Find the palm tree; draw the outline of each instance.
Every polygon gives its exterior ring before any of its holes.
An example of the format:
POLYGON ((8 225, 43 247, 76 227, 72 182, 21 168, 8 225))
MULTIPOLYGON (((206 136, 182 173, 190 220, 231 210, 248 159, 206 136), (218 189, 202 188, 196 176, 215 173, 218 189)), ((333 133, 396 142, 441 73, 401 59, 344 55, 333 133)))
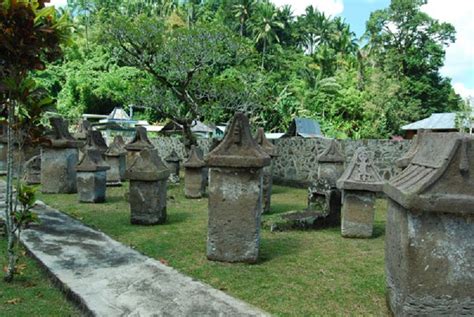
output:
POLYGON ((241 37, 242 37, 244 33, 244 29, 246 21, 250 18, 251 13, 255 5, 255 0, 240 0, 240 3, 233 6, 233 12, 235 13, 235 17, 239 19, 240 28, 239 32, 241 37))
POLYGON ((284 29, 284 24, 278 20, 277 11, 273 5, 269 3, 265 3, 259 6, 255 16, 252 22, 252 28, 255 39, 256 45, 261 43, 262 47, 262 58, 261 69, 264 70, 265 56, 268 46, 272 44, 274 40, 275 41, 280 42, 277 32, 278 29, 284 29))

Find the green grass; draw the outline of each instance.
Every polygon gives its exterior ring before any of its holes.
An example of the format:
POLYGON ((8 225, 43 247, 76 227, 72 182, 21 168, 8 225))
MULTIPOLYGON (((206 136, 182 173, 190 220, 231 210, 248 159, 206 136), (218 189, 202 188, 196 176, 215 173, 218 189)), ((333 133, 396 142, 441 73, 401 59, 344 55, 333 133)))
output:
MULTIPOLYGON (((356 315, 387 315, 385 303, 384 257, 383 239, 386 207, 383 200, 377 201, 377 208, 374 239, 343 239, 338 228, 312 231, 271 232, 263 229, 261 237, 261 256, 258 264, 230 264, 207 261, 206 256, 207 212, 207 199, 191 200, 184 198, 182 185, 168 188, 168 222, 164 225, 146 227, 129 224, 129 205, 124 199, 125 188, 108 188, 108 202, 104 204, 77 204, 77 195, 38 195, 40 199, 53 207, 61 210, 106 233, 116 239, 187 274, 278 316, 297 316, 322 315, 327 316, 356 315)), ((306 190, 274 186, 271 214, 304 208, 306 204, 306 190)))
MULTIPOLYGON (((3 276, 0 280, 0 316, 4 317, 11 316, 80 316, 79 311, 69 302, 66 299, 58 288, 53 285, 47 277, 45 273, 34 260, 25 255, 22 249, 20 259, 17 265, 21 268, 21 274, 17 274, 12 283, 7 283, 3 281, 3 276)), ((0 263, 3 268, 6 263, 6 238, 0 237, 0 263)))

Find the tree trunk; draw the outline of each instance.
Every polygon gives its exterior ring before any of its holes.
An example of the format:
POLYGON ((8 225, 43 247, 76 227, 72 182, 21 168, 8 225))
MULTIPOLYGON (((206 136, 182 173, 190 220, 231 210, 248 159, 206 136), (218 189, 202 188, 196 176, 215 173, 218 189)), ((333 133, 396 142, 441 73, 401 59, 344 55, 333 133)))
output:
POLYGON ((11 213, 12 213, 13 201, 13 155, 14 147, 13 132, 12 128, 14 121, 15 102, 10 99, 8 105, 8 125, 7 136, 8 140, 7 147, 7 174, 6 197, 6 206, 5 213, 7 237, 8 237, 7 248, 8 264, 6 273, 4 279, 7 282, 12 282, 15 270, 16 258, 14 247, 15 245, 15 238, 14 225, 11 213))
POLYGON ((263 44, 262 58, 261 69, 263 72, 264 68, 264 62, 266 50, 266 41, 264 41, 263 44))
POLYGON ((184 143, 186 150, 187 154, 190 150, 192 145, 196 145, 197 147, 197 142, 196 138, 193 134, 191 130, 191 128, 188 122, 183 122, 182 125, 183 129, 184 143))

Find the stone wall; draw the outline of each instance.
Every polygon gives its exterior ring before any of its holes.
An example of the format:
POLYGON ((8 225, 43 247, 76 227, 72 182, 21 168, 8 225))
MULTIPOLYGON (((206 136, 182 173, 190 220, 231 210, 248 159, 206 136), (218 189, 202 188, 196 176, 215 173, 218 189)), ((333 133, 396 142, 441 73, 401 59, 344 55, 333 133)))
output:
MULTIPOLYGON (((317 156, 325 150, 329 143, 329 139, 321 138, 312 139, 294 138, 284 138, 273 141, 278 147, 278 151, 280 156, 275 159, 274 174, 274 181, 277 183, 303 187, 307 186, 316 180, 318 167, 317 156)), ((374 153, 374 160, 383 179, 388 179, 397 173, 395 165, 395 161, 407 151, 410 145, 410 141, 372 140, 342 140, 340 143, 345 153, 346 163, 349 163, 356 149, 361 146, 365 146, 374 153)))
MULTIPOLYGON (((278 184, 285 184, 293 186, 306 187, 317 178, 318 163, 316 159, 318 154, 325 150, 326 147, 329 143, 329 139, 322 138, 306 139, 297 137, 295 138, 284 138, 271 141, 278 147, 279 157, 275 159, 274 174, 274 181, 278 184)), ((346 155, 346 162, 348 163, 356 149, 361 146, 366 146, 370 151, 374 152, 374 160, 383 178, 388 179, 397 173, 394 162, 406 152, 410 145, 410 141, 372 140, 341 140, 341 144, 346 155)), ((159 137, 151 139, 162 158, 166 158, 171 152, 174 149, 180 158, 184 159, 186 155, 184 146, 180 138, 176 137, 159 137)), ((199 139, 198 144, 205 153, 207 153, 210 145, 210 140, 206 139, 199 139)))

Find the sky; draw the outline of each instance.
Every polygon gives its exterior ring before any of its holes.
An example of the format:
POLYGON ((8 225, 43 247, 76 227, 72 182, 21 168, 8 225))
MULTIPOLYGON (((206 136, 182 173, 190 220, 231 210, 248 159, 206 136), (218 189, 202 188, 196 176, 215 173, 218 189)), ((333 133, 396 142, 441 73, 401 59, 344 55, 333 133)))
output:
MULTIPOLYGON (((446 49, 446 56, 445 65, 441 70, 442 74, 452 79, 452 83, 455 90, 463 97, 474 96, 474 1, 470 0, 428 0, 428 4, 422 7, 422 10, 434 18, 444 22, 448 22, 454 25, 457 32, 456 36, 457 40, 446 49)), ((342 16, 350 25, 352 30, 360 37, 365 31, 365 24, 369 17, 370 13, 376 10, 385 8, 389 6, 390 0, 278 0, 270 0, 278 6, 288 4, 292 6, 295 15, 303 14, 306 7, 312 5, 322 11, 331 16, 342 16)), ((61 6, 66 4, 68 0, 51 0, 51 4, 61 6)))

